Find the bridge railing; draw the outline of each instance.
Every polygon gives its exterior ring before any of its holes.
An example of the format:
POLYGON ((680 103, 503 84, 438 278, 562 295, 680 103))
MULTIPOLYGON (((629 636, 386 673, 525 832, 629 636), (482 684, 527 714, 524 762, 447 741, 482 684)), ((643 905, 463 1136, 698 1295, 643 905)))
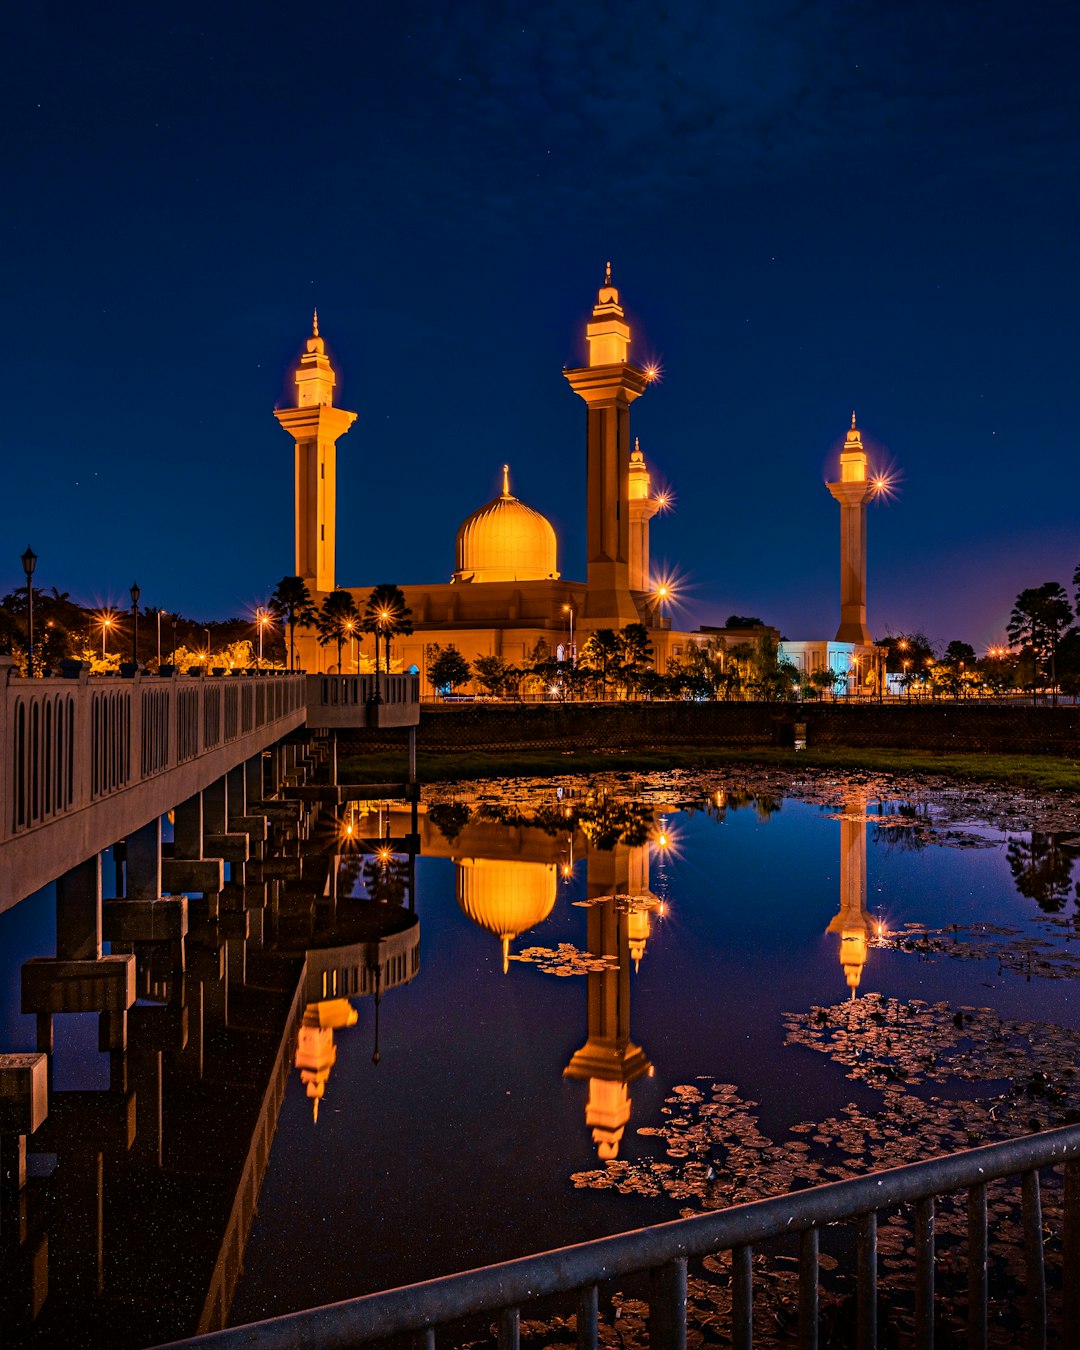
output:
POLYGON ((241 677, 137 676, 133 678, 95 677, 29 679, 13 675, 10 662, 0 662, 0 760, 4 770, 0 791, 0 843, 163 774, 177 766, 261 728, 292 718, 304 705, 305 685, 302 675, 282 674, 241 677))
POLYGON ((174 1342, 169 1350, 291 1350, 295 1346, 352 1347, 412 1332, 423 1347, 435 1347, 437 1330, 481 1313, 495 1319, 501 1349, 517 1350, 522 1307, 536 1299, 556 1295, 574 1295, 578 1347, 595 1350, 598 1345, 598 1290, 613 1280, 646 1271, 651 1277, 649 1343, 653 1350, 684 1348, 687 1343, 687 1261, 725 1251, 731 1252, 731 1343, 736 1350, 750 1350, 753 1344, 753 1248, 757 1243, 799 1234, 799 1347, 817 1350, 819 1315, 819 1230, 828 1224, 856 1222, 857 1340, 859 1350, 872 1350, 878 1343, 878 1213, 913 1204, 915 1346, 933 1346, 935 1310, 935 1200, 960 1190, 967 1193, 968 1350, 986 1350, 988 1321, 988 1255, 987 1184, 1019 1175, 1026 1273, 1025 1345, 1031 1350, 1045 1348, 1048 1318, 1039 1168, 1066 1165, 1063 1247, 1063 1344, 1073 1350, 1080 1344, 1080 1126, 1071 1126, 688 1218, 215 1333, 199 1340, 174 1342))
POLYGON ((418 724, 420 708, 420 683, 418 675, 381 673, 361 675, 308 675, 307 680, 307 694, 308 726, 313 728, 340 729, 374 726, 406 726, 418 724))

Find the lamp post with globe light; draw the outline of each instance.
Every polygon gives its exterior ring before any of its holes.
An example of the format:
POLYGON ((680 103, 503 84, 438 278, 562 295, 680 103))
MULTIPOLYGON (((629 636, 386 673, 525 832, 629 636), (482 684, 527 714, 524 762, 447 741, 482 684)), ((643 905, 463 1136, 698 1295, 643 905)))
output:
POLYGON ((33 597, 32 578, 37 558, 29 545, 21 558, 26 577, 27 597, 27 676, 32 678, 34 674, 33 653, 33 597))

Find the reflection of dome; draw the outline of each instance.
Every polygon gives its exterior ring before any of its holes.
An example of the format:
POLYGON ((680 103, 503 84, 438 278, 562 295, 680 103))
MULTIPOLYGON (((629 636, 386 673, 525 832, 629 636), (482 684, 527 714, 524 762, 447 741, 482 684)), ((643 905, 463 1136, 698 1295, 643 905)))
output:
POLYGON ((557 868, 555 864, 524 861, 462 858, 457 861, 457 897, 460 908, 473 922, 502 939, 504 972, 508 969, 509 943, 512 938, 544 921, 554 908, 557 888, 557 868))
POLYGON ((498 582, 540 580, 558 577, 555 532, 546 518, 511 495, 508 482, 508 467, 504 466, 503 493, 470 515, 458 530, 456 545, 456 569, 452 577, 455 582, 498 582))

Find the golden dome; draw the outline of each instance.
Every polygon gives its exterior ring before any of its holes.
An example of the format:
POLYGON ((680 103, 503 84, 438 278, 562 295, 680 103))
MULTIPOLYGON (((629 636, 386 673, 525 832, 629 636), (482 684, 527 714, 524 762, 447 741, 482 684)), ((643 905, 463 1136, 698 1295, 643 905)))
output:
POLYGON ((508 466, 503 465, 503 493, 474 512, 464 521, 457 533, 455 582, 499 582, 553 579, 558 577, 555 533, 547 519, 509 493, 508 466))
POLYGON ((554 908, 557 888, 557 868, 555 864, 508 859, 457 858, 457 903, 469 919, 502 940, 504 973, 508 968, 509 944, 511 939, 544 921, 554 908))

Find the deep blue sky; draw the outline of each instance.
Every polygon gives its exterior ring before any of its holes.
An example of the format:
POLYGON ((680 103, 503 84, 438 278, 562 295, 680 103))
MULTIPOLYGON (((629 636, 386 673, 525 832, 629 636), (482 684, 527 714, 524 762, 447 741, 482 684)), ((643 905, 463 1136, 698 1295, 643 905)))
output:
POLYGON ((38 579, 89 601, 122 598, 136 576, 148 603, 208 617, 241 612, 292 570, 292 444, 272 420, 317 303, 345 405, 360 417, 339 448, 339 582, 448 580, 457 523, 497 490, 500 463, 510 461, 514 490, 556 524, 563 574, 584 576, 584 412, 560 372, 584 359, 583 326, 608 257, 634 325, 636 358, 659 357, 666 375, 634 408, 633 426, 657 475, 677 492, 677 511, 653 527, 653 552, 693 583, 686 619, 720 622, 731 611, 759 613, 792 637, 831 636, 837 621, 837 508, 822 484, 854 406, 870 443, 903 474, 900 497, 870 514, 870 623, 876 634, 922 626, 933 639, 998 640, 1018 589, 1070 576, 1079 559, 1076 453, 1078 13, 1073 4, 809 3, 471 3, 448 4, 27 4, 4 14, 6 149, 0 221, 6 248, 1 359, 8 389, 0 527, 0 587, 18 584, 27 540, 40 556, 38 579))

